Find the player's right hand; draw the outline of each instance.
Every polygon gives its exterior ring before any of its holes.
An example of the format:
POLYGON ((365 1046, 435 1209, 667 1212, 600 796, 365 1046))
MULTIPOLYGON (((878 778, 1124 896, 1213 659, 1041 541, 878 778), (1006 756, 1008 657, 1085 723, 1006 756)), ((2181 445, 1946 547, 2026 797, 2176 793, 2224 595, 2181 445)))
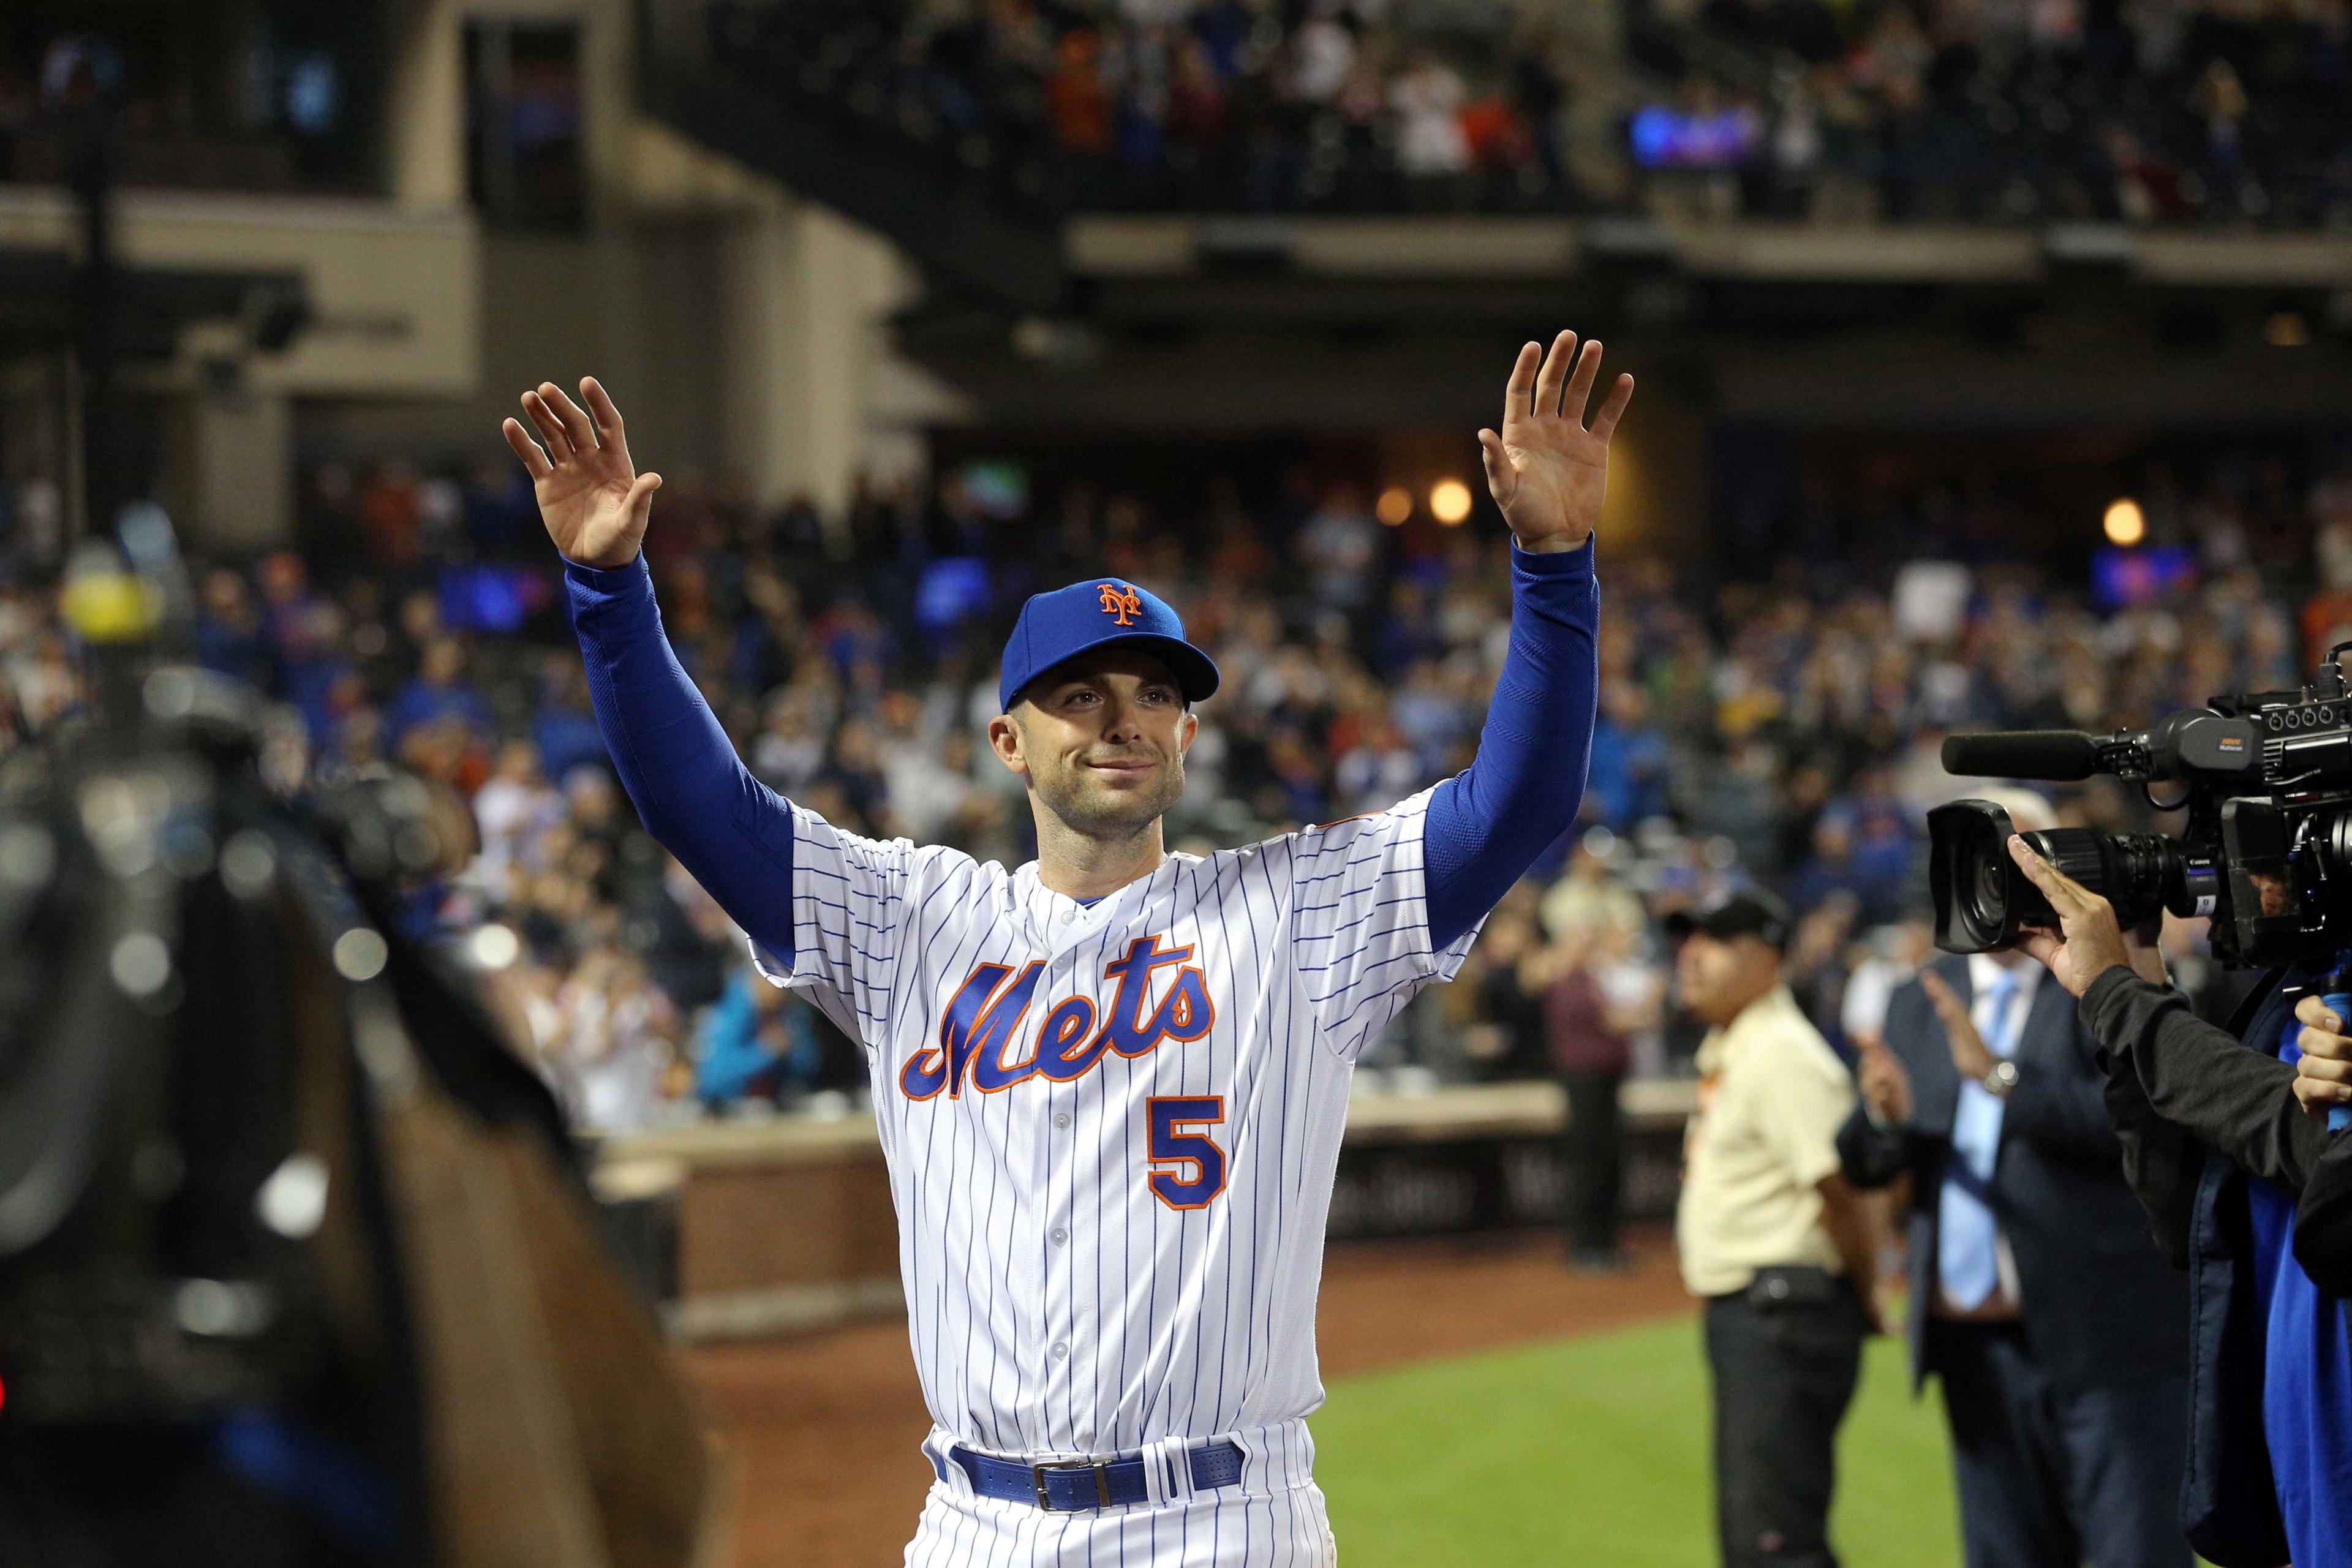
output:
POLYGON ((537 442, 514 417, 505 420, 501 432, 533 479, 536 501, 551 538, 564 558, 586 566, 606 569, 626 565, 636 557, 649 520, 651 497, 663 482, 658 473, 636 474, 628 453, 621 415, 601 385, 591 376, 579 384, 586 413, 551 381, 523 394, 520 402, 541 438, 537 442))

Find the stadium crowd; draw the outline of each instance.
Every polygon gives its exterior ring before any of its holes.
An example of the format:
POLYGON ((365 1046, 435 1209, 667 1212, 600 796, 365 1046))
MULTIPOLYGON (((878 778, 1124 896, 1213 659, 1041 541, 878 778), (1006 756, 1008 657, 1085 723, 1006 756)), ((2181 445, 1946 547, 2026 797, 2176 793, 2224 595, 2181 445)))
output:
POLYGON ((1573 210, 1604 205, 1576 175, 1624 159, 1642 174, 1632 194, 1658 210, 1706 216, 1896 221, 2197 223, 2338 227, 2352 223, 2352 132, 2337 108, 2352 84, 2352 8, 2342 0, 1640 0, 1627 8, 1625 69, 1577 65, 1558 37, 1507 7, 1395 7, 1378 0, 1150 0, 1048 5, 720 0, 709 14, 714 57, 751 81, 1039 208, 1245 211, 1573 210), (1572 147, 1569 104, 1578 88, 1622 100, 1624 142, 1608 148, 1572 147))
POLYGON ((2352 133, 2339 110, 2352 81, 2352 10, 2340 0, 2137 4, 2074 0, 2011 5, 1967 0, 1877 0, 1848 5, 1811 0, 1661 0, 1642 6, 1633 42, 1634 57, 1683 82, 1679 93, 1634 115, 1633 151, 1655 168, 1682 167, 1653 188, 1660 198, 1712 214, 1978 222, 2087 221, 2342 227, 2352 223, 2352 133))
MULTIPOLYGON (((1936 489, 1868 509, 1811 494, 1801 519, 1750 521, 1791 551, 1777 574, 1706 586, 1638 556, 1606 564, 1601 702, 1582 825, 1494 915, 1465 983, 1423 996, 1366 1058, 1368 1082, 1543 1075, 1603 1042, 1640 1074, 1673 1071, 1696 1039, 1667 1005, 1661 916, 1750 878, 1780 889, 1802 918, 1790 962, 1800 998, 1834 1042, 1874 1029, 1887 992, 1927 951, 1920 826, 1927 807, 1963 792, 1936 761, 1949 728, 2142 721, 2216 691, 2294 685, 2309 656, 2352 627, 2352 480, 2231 455, 2194 470, 2153 467, 2143 492, 2150 552, 2174 548, 2177 581, 2152 598, 2100 611, 2008 558, 1988 515, 2015 499, 1936 489)), ((1172 598, 1229 678, 1203 716, 1171 844, 1197 852, 1389 804, 1463 766, 1473 751, 1507 627, 1505 542, 1490 518, 1449 530, 1422 512, 1385 527, 1363 490, 1296 468, 1262 488, 1213 479, 1196 510, 1071 482, 1025 506, 981 465, 948 473, 923 497, 868 495, 832 531, 807 507, 769 513, 688 475, 666 488, 647 547, 673 642, 760 778, 845 826, 1020 863, 1032 853, 1017 782, 975 742, 993 706, 994 649, 1024 594, 1098 571, 1149 583, 1172 598)), ((310 469, 301 507, 304 549, 199 570, 198 653, 206 666, 257 681, 300 712, 317 779, 397 762, 470 802, 478 846, 415 889, 409 918, 490 966, 549 1076, 585 1121, 608 1129, 785 1106, 845 1110, 865 1083, 857 1051, 812 1009, 755 981, 728 920, 639 828, 607 765, 527 486, 500 461, 433 475, 403 462, 310 469)), ((81 678, 50 594, 11 579, 0 591, 0 742, 21 745, 74 712, 81 678)), ((2063 803, 2075 820, 2129 826, 2140 804, 2093 787, 2063 803)), ((12 539, 37 538, 42 491, 28 485, 5 494, 12 539)))
POLYGON ((961 172, 993 181, 1005 195, 1033 207, 1284 211, 1454 208, 1559 210, 1580 200, 1562 151, 1570 82, 1558 40, 1547 30, 1521 31, 1508 7, 1467 6, 1421 17, 1417 27, 1380 0, 1271 5, 1246 0, 1120 0, 1119 5, 934 4, 928 0, 808 0, 783 5, 722 0, 709 7, 714 55, 764 93, 782 92, 961 172))

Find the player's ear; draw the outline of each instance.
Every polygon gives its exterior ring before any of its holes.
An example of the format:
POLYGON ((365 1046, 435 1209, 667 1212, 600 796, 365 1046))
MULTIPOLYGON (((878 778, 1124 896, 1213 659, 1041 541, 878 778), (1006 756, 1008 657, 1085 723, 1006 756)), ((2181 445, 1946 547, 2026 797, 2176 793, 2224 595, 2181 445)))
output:
POLYGON ((987 734, 992 750, 1002 763, 1017 775, 1026 778, 1028 770, 1023 750, 1024 726, 1012 713, 999 715, 990 721, 987 734))
POLYGON ((1183 716, 1180 730, 1179 752, 1180 761, 1188 753, 1197 734, 1199 721, 1197 715, 1188 708, 1183 716))

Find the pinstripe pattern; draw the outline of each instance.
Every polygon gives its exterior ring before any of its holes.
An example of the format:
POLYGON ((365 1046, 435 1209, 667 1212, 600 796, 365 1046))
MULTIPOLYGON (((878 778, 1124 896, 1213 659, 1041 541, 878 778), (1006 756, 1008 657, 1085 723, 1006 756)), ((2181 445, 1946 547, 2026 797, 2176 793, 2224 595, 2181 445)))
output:
POLYGON ((938 1474, 907 1564, 1325 1564, 1333 1555, 1304 1417, 1323 1401, 1313 1332, 1328 1210, 1355 1057, 1423 984, 1454 973, 1476 933, 1432 952, 1423 898, 1424 793, 1391 810, 1202 858, 1184 855, 1087 908, 1041 886, 1033 865, 1012 873, 949 849, 856 838, 792 805, 793 964, 754 949, 769 978, 801 990, 866 1047, 897 1210, 913 1356, 936 1426, 925 1447, 938 1474), (956 1014, 949 1007, 979 965, 1043 966, 1017 1026, 992 1037, 994 1066, 1019 1068, 1056 1001, 1086 997, 1099 1032, 1121 1007, 1120 983, 1106 973, 1145 938, 1191 955, 1156 966, 1126 1001, 1126 1025, 1160 1016, 1176 1029, 1060 1081, 1037 1073, 987 1090, 967 1076, 918 1099, 901 1078, 915 1057, 948 1063, 950 1018, 969 1031, 983 984, 956 1014), (946 1453, 954 1444, 1030 1459, 1124 1456, 1162 1440, 1235 1439, 1248 1457, 1238 1486, 1097 1514, 1061 1515, 975 1497, 946 1453), (1146 1100, 1178 1096, 1214 1100, 1223 1119, 1177 1130, 1211 1138, 1223 1156, 1223 1186, 1192 1206, 1174 1207, 1149 1182, 1156 1168, 1197 1198, 1207 1168, 1168 1157, 1153 1164, 1146 1100), (1190 965, 1213 1022, 1173 1001, 1190 965))

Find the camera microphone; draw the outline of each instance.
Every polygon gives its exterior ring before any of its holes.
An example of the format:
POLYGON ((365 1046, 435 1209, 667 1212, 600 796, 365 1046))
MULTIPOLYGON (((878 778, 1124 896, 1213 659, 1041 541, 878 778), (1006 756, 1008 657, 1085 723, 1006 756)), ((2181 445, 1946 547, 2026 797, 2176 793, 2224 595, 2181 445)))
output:
POLYGON ((1942 741, 1941 765, 1950 774, 2054 781, 2078 781, 2097 773, 2101 738, 2081 731, 2036 731, 1999 733, 1952 734, 1942 741))

